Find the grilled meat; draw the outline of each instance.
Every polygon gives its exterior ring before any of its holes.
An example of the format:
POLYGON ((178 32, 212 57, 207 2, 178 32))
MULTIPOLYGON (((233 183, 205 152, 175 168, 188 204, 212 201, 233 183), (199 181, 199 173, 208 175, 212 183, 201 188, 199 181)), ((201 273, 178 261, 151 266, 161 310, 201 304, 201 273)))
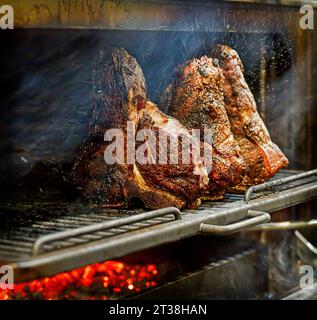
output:
MULTIPOLYGON (((145 207, 153 209, 162 207, 175 206, 179 208, 186 206, 197 206, 199 202, 199 196, 208 184, 208 178, 206 169, 202 163, 182 164, 173 164, 169 162, 165 164, 151 163, 156 154, 151 152, 151 146, 149 140, 144 139, 144 145, 136 145, 136 151, 143 150, 143 156, 147 160, 143 163, 127 161, 127 141, 134 143, 127 128, 127 120, 136 134, 142 129, 151 129, 155 137, 161 131, 176 139, 180 131, 190 138, 190 133, 176 120, 163 114, 156 106, 147 100, 147 93, 145 81, 141 68, 135 59, 123 49, 117 48, 110 52, 102 54, 96 64, 93 77, 95 92, 95 114, 89 137, 82 147, 73 167, 72 178, 75 184, 89 202, 108 207, 128 208, 135 199, 141 200, 145 207), (115 157, 123 157, 123 163, 107 164, 104 158, 106 149, 111 143, 103 141, 107 129, 118 128, 123 134, 123 154, 119 154, 119 149, 115 149, 115 157)), ((154 149, 163 149, 164 145, 156 139, 154 143, 154 149)))
POLYGON ((232 131, 240 147, 240 151, 246 165, 246 169, 244 177, 241 183, 234 187, 234 190, 239 191, 244 190, 249 186, 255 184, 262 183, 270 178, 279 170, 288 165, 288 161, 277 145, 272 142, 268 131, 257 111, 256 103, 252 94, 244 77, 242 63, 236 51, 224 45, 216 45, 212 51, 212 57, 218 60, 224 74, 224 90, 225 106, 230 122, 232 131))
MULTIPOLYGON (((189 207, 196 207, 199 202, 196 198, 200 195, 199 191, 206 189, 209 180, 207 171, 202 161, 198 157, 193 161, 189 157, 194 157, 200 153, 201 144, 199 140, 195 141, 195 138, 191 134, 180 122, 173 118, 167 116, 154 104, 148 101, 145 108, 139 112, 138 119, 137 133, 138 131, 150 129, 157 142, 150 145, 148 140, 143 146, 147 145, 149 151, 153 146, 157 152, 147 154, 148 165, 136 164, 147 185, 153 186, 159 186, 160 189, 175 194, 184 199, 187 199, 189 207), (184 150, 188 157, 187 162, 183 152, 184 150), (188 152, 188 146, 191 146, 191 152, 188 152), (152 155, 156 155, 156 158, 152 155)), ((211 146, 205 145, 206 150, 211 153, 211 146)))
POLYGON ((172 84, 167 88, 161 103, 162 109, 166 104, 168 107, 168 113, 176 118, 189 129, 210 129, 212 141, 212 159, 213 157, 212 169, 209 175, 210 180, 209 190, 204 196, 208 198, 217 198, 224 194, 225 190, 241 182, 244 172, 244 164, 239 152, 239 147, 232 134, 228 118, 224 104, 223 87, 224 78, 222 70, 216 66, 211 58, 204 56, 199 59, 194 59, 177 69, 172 84))

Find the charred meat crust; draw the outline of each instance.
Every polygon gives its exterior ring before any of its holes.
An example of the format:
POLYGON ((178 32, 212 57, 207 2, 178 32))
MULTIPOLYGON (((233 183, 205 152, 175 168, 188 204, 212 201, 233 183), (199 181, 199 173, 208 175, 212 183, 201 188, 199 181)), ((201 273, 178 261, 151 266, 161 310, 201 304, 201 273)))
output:
POLYGON ((288 160, 278 147, 271 140, 270 135, 266 127, 257 110, 256 103, 243 74, 243 66, 241 60, 236 51, 224 45, 217 45, 212 48, 211 57, 217 59, 224 74, 224 92, 225 106, 234 136, 240 147, 240 151, 246 166, 246 170, 242 182, 234 187, 232 191, 240 191, 244 190, 250 185, 262 183, 274 176, 277 171, 288 165, 288 160))
MULTIPOLYGON (((212 169, 209 176, 210 180, 209 189, 206 196, 219 198, 219 194, 223 194, 229 188, 241 182, 244 172, 244 165, 243 160, 240 156, 240 152, 239 147, 232 134, 228 117, 225 108, 224 101, 223 88, 224 78, 222 70, 216 66, 211 58, 204 56, 199 59, 194 59, 179 67, 174 74, 172 83, 168 86, 162 99, 161 108, 163 108, 163 104, 168 104, 168 113, 179 120, 187 129, 200 129, 202 133, 204 129, 210 129, 212 144, 212 156, 213 160, 212 169)), ((204 138, 202 134, 200 138, 204 138)))

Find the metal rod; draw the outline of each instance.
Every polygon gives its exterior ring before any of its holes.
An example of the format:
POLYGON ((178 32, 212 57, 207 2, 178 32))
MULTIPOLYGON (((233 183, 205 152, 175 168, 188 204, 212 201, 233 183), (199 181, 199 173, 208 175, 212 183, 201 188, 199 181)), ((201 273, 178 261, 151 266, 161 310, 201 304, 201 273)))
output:
POLYGON ((252 193, 260 191, 264 191, 269 189, 273 187, 279 186, 285 184, 298 180, 309 177, 315 175, 317 175, 317 169, 313 170, 298 174, 288 177, 278 179, 261 184, 248 188, 245 193, 244 200, 245 202, 249 202, 251 199, 252 193))
POLYGON ((99 231, 103 231, 107 229, 117 228, 123 225, 127 225, 157 217, 164 216, 172 213, 177 221, 182 219, 180 211, 174 207, 169 207, 165 208, 143 213, 137 214, 136 215, 114 220, 96 224, 74 229, 52 234, 42 236, 34 243, 33 250, 33 256, 38 255, 42 246, 46 243, 63 239, 67 238, 74 237, 99 231))
POLYGON ((230 234, 241 231, 250 226, 251 226, 269 221, 271 217, 268 213, 259 211, 249 210, 248 211, 246 217, 250 219, 237 222, 229 225, 221 226, 217 225, 213 225, 202 223, 200 226, 200 231, 205 234, 221 236, 230 234))
POLYGON ((244 231, 265 231, 292 230, 310 228, 317 227, 317 220, 312 220, 308 221, 291 221, 279 222, 267 223, 249 228, 244 231))
POLYGON ((298 231, 295 231, 295 235, 298 240, 312 253, 317 256, 317 248, 309 241, 298 231))

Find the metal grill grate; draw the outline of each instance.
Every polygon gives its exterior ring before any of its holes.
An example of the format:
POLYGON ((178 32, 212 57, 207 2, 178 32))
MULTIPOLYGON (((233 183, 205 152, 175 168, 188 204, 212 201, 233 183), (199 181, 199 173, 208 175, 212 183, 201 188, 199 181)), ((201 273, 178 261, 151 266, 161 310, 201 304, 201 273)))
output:
MULTIPOLYGON (((39 218, 26 224, 15 225, 15 227, 0 234, 0 256, 2 261, 23 260, 28 257, 39 255, 42 252, 48 252, 111 237, 151 226, 157 225, 174 220, 173 214, 164 214, 164 212, 159 211, 160 216, 149 219, 145 216, 140 222, 128 222, 133 218, 139 218, 142 214, 141 210, 135 211, 118 212, 120 210, 106 210, 90 209, 89 212, 79 212, 75 215, 68 214, 56 217, 45 217, 39 218), (102 224, 110 226, 106 231, 87 231, 77 236, 73 235, 73 233, 84 228, 91 227, 97 227, 102 224), (61 238, 39 247, 34 245, 40 244, 39 240, 56 235, 61 238), (116 222, 124 220, 122 224, 118 226, 111 226, 116 222), (60 237, 66 232, 70 234, 66 237, 60 237)), ((170 212, 175 209, 171 208, 170 212)))
MULTIPOLYGON (((270 212, 316 198, 317 194, 317 170, 303 174, 299 174, 293 171, 285 171, 278 174, 274 180, 279 179, 279 183, 266 183, 260 188, 249 190, 248 202, 244 200, 244 196, 236 194, 227 194, 223 201, 205 202, 196 210, 186 210, 180 213, 176 208, 167 208, 149 212, 138 210, 122 210, 81 207, 75 204, 59 204, 41 205, 42 214, 9 214, 1 215, 0 238, 0 263, 10 263, 16 270, 15 276, 17 281, 45 276, 92 263, 118 257, 144 249, 195 235, 201 233, 201 224, 226 225, 245 219, 249 210, 259 210, 270 212), (48 207, 49 215, 43 208, 48 207)), ((7 208, 14 212, 14 205, 7 208)))

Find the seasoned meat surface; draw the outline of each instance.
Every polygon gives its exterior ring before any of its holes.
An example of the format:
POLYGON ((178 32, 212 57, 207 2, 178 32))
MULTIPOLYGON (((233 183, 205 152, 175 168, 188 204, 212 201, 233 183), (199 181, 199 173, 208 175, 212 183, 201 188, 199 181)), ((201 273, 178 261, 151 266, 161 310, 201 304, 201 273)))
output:
MULTIPOLYGON (((158 151, 156 155, 156 159, 152 158, 149 164, 144 165, 138 164, 139 171, 147 184, 154 186, 159 186, 161 190, 170 191, 186 199, 195 207, 195 200, 197 197, 197 190, 204 190, 208 183, 208 174, 204 165, 200 159, 196 158, 194 164, 189 158, 199 154, 201 145, 200 141, 195 139, 187 129, 177 120, 164 114, 156 105, 148 101, 145 108, 139 112, 139 118, 137 131, 150 129, 155 136, 156 142, 154 145, 158 151), (183 150, 187 152, 188 159, 187 163, 185 156, 182 158, 183 150), (189 153, 187 148, 189 146, 196 151, 189 153)), ((206 151, 211 152, 210 145, 205 145, 206 151)))
POLYGON ((232 132, 240 147, 240 151, 246 165, 246 170, 242 182, 235 186, 234 190, 239 191, 244 190, 250 185, 262 183, 272 177, 279 170, 288 165, 288 161, 277 145, 272 142, 268 131, 257 110, 256 103, 243 74, 243 65, 236 51, 224 45, 218 45, 213 47, 211 56, 215 59, 217 59, 224 74, 224 89, 225 107, 230 121, 232 132))
MULTIPOLYGON (((229 121, 224 104, 223 86, 224 78, 222 70, 216 66, 211 58, 204 56, 199 59, 193 59, 177 69, 172 82, 167 88, 161 103, 161 108, 168 105, 168 113, 179 120, 187 129, 200 129, 202 133, 205 128, 209 130, 211 137, 209 141, 212 145, 212 156, 213 160, 212 167, 209 177, 210 178, 208 195, 213 198, 224 193, 225 190, 239 183, 244 175, 244 165, 243 160, 240 155, 239 147, 232 134, 229 121)), ((204 139, 204 135, 201 133, 201 138, 204 139)))
POLYGON ((93 128, 95 133, 100 130, 104 133, 104 129, 115 128, 120 128, 125 129, 128 121, 136 122, 138 109, 144 108, 147 98, 147 89, 145 80, 142 69, 134 57, 129 54, 124 48, 115 48, 113 49, 107 49, 101 52, 95 64, 92 76, 94 87, 94 111, 93 128))
MULTIPOLYGON (((199 203, 199 196, 208 185, 208 175, 203 163, 177 164, 159 164, 153 151, 148 137, 143 140, 138 138, 139 131, 143 129, 149 129, 157 139, 157 132, 163 131, 176 140, 180 131, 190 139, 191 135, 177 120, 167 116, 163 113, 152 103, 147 100, 147 91, 144 77, 141 68, 134 57, 122 48, 117 48, 107 53, 102 53, 97 61, 93 75, 94 87, 94 117, 88 139, 83 144, 74 164, 72 172, 72 179, 76 186, 90 203, 107 207, 127 208, 137 199, 142 201, 145 207, 152 209, 171 206, 182 208, 186 206, 195 208, 199 203), (114 141, 104 141, 105 133, 109 133, 108 129, 121 129, 123 136, 123 154, 116 148, 114 153, 116 157, 123 156, 124 162, 110 164, 105 161, 105 151, 114 141), (135 143, 135 133, 137 140, 135 151, 143 153, 144 162, 133 161, 127 160, 127 140, 135 143), (127 121, 129 121, 129 127, 134 133, 132 141, 127 129, 127 121)), ((164 149, 164 143, 156 139, 154 143, 154 149, 164 149)), ((200 149, 200 141, 196 141, 200 149)))

